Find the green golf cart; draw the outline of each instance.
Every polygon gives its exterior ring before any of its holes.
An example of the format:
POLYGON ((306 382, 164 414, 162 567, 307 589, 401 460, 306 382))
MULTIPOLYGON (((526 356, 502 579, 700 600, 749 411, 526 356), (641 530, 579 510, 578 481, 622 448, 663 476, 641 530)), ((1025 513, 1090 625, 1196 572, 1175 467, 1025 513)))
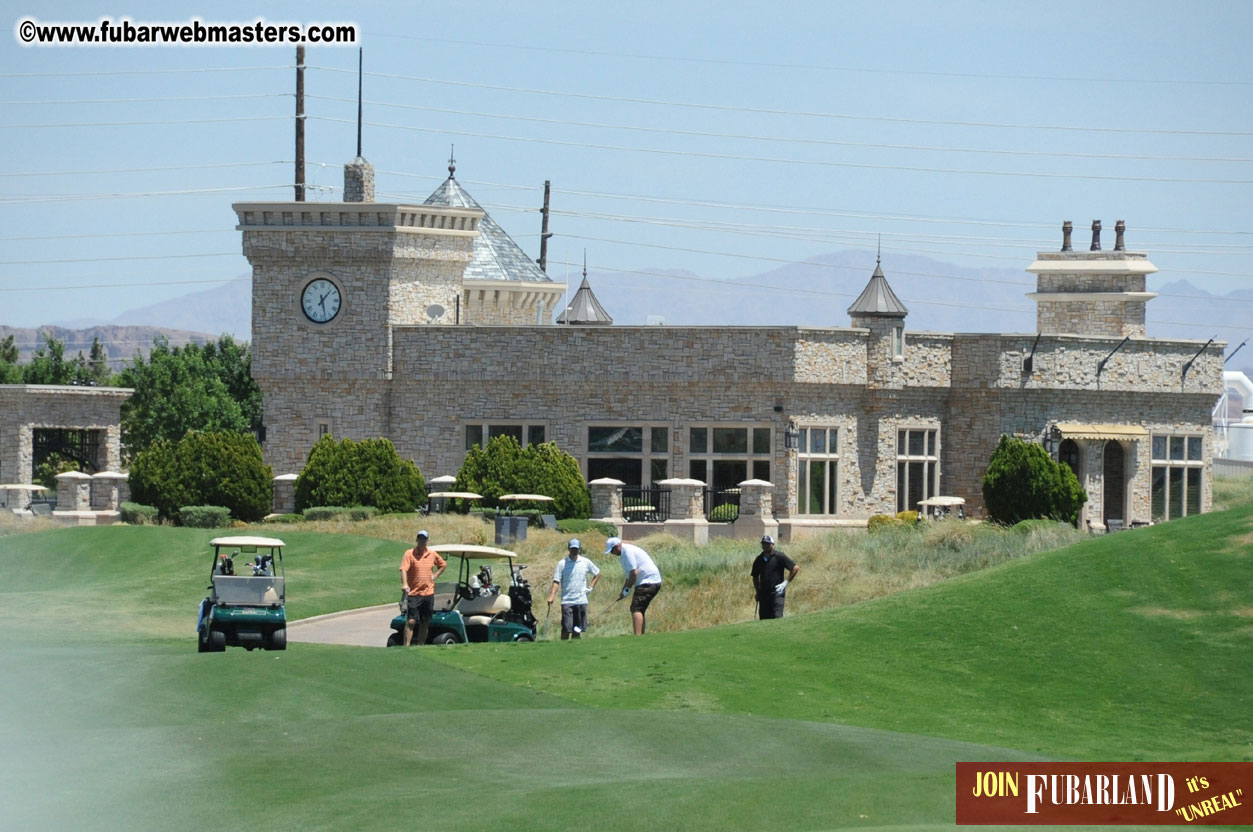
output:
POLYGON ((209 543, 214 549, 209 596, 201 601, 197 626, 198 652, 223 652, 227 646, 241 646, 250 651, 258 647, 269 650, 286 650, 285 577, 282 555, 283 541, 275 538, 235 536, 216 538, 209 543))
MULTIPOLYGON (((434 601, 435 610, 428 626, 427 644, 449 644, 481 642, 531 642, 535 640, 537 622, 532 613, 532 595, 529 582, 521 575, 526 566, 514 563, 517 555, 511 551, 480 545, 451 544, 431 547, 452 566, 458 560, 456 584, 437 583, 434 601), (501 571, 508 568, 507 583, 502 585, 493 571, 493 564, 501 571)), ((402 597, 400 614, 393 618, 387 647, 403 645, 406 616, 402 597)))

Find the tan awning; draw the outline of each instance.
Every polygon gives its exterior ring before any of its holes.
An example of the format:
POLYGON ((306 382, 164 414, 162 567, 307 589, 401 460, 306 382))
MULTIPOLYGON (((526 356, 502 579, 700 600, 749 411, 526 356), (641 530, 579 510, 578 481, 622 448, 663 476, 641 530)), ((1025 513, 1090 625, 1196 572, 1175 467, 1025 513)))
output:
POLYGON ((1056 426, 1064 438, 1096 440, 1131 440, 1143 438, 1149 435, 1147 430, 1142 427, 1133 425, 1103 424, 1075 423, 1058 423, 1056 426))

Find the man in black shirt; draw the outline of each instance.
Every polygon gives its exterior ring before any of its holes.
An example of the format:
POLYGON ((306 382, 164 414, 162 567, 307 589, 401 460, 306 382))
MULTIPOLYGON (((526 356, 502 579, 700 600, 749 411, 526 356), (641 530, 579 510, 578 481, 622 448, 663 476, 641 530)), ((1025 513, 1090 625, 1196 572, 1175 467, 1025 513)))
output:
POLYGON ((766 535, 761 540, 762 553, 753 561, 751 576, 758 605, 760 619, 782 618, 784 613, 785 594, 787 586, 798 574, 799 568, 784 552, 775 550, 773 537, 766 535))

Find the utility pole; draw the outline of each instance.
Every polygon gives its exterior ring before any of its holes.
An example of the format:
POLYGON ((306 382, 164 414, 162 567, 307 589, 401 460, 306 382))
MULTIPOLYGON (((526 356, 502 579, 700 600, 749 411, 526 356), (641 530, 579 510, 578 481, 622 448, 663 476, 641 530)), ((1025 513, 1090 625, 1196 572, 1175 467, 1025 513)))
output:
POLYGON ((357 143, 357 158, 362 157, 362 119, 363 115, 362 102, 362 73, 363 47, 359 47, 359 67, 358 80, 359 84, 358 95, 357 143))
POLYGON ((542 211, 542 222, 540 246, 540 255, 538 263, 542 271, 546 273, 546 267, 548 240, 552 235, 549 231, 550 180, 546 180, 544 184, 544 197, 542 211))
POLYGON ((295 126, 295 202, 305 202, 305 140, 304 85, 305 54, 303 45, 297 46, 296 57, 296 103, 295 126))

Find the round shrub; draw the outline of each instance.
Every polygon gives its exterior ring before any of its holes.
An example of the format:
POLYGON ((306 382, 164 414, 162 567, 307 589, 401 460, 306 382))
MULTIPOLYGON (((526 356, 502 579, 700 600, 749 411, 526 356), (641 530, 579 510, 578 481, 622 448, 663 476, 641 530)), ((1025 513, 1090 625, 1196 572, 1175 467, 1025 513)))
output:
POLYGON ((570 534, 580 534, 590 530, 595 531, 607 538, 618 535, 618 528, 612 524, 596 520, 573 518, 558 520, 558 532, 570 534))
POLYGON ((357 441, 346 439, 337 442, 329 434, 320 438, 311 450, 306 464, 296 480, 295 495, 297 511, 303 511, 310 506, 369 506, 383 512, 411 512, 427 501, 427 485, 416 463, 399 456, 390 440, 382 438, 357 441))
POLYGON ((122 522, 133 525, 152 525, 157 523, 158 517, 158 509, 153 506, 142 505, 134 502, 124 501, 119 506, 120 518, 122 522))
POLYGON ((132 462, 129 474, 130 493, 136 502, 156 507, 161 517, 171 520, 178 519, 183 506, 211 505, 225 507, 234 518, 249 522, 258 521, 268 513, 272 503, 272 471, 264 462, 260 447, 253 435, 230 432, 190 432, 176 444, 160 439, 139 453, 132 462))
POLYGON ((904 524, 913 524, 918 522, 917 511, 915 510, 906 510, 895 513, 895 519, 904 524))
POLYGON ((470 449, 458 474, 454 490, 475 492, 484 496, 484 508, 498 507, 500 496, 511 493, 533 493, 552 497, 551 512, 559 518, 586 518, 590 513, 590 495, 577 461, 551 442, 521 447, 515 438, 503 435, 492 438, 485 448, 477 446, 470 449))
POLYGON ((727 503, 716 506, 710 513, 709 520, 712 522, 734 522, 738 517, 739 511, 739 507, 732 503, 727 503))
POLYGON ((201 505, 203 506, 184 506, 179 509, 179 521, 182 526, 194 528, 222 528, 230 525, 230 510, 221 506, 201 505))
POLYGON ((902 522, 892 515, 872 515, 867 522, 867 530, 872 533, 886 529, 902 526, 902 522))
POLYGON ((1088 497, 1069 466, 1056 463, 1041 445, 1030 443, 1018 438, 1003 435, 989 462, 982 484, 984 502, 992 519, 1008 526, 1024 520, 1036 518, 1049 518, 1077 525, 1079 512, 1088 497))
POLYGON ((311 522, 332 520, 346 517, 349 509, 345 507, 335 506, 317 506, 304 509, 302 514, 305 520, 311 522))

